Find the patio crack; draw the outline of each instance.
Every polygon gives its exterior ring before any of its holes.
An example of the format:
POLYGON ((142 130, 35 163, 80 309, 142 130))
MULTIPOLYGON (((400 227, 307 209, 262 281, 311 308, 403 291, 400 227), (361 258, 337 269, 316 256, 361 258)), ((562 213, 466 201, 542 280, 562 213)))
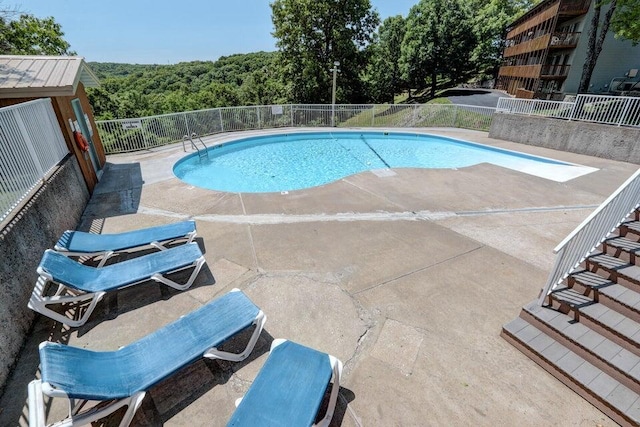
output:
POLYGON ((395 281, 415 274, 420 272, 425 271, 433 267, 452 261, 456 259, 474 252, 485 247, 485 245, 481 245, 470 250, 464 252, 442 260, 433 264, 420 268, 414 270, 400 275, 389 279, 382 282, 360 290, 353 293, 352 295, 354 296, 362 293, 385 285, 395 281))

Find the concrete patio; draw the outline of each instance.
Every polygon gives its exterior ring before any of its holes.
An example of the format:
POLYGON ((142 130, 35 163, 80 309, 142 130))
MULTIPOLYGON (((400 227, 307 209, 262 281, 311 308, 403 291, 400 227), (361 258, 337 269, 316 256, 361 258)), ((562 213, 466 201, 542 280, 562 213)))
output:
MULTIPOLYGON (((430 132, 598 168, 595 172, 561 184, 488 164, 456 170, 397 169, 391 177, 364 172, 321 187, 280 194, 222 193, 188 186, 172 175, 171 165, 184 154, 181 145, 143 153, 113 156, 78 228, 103 233, 118 232, 192 218, 197 221, 198 239, 208 262, 192 288, 182 293, 151 283, 107 295, 85 326, 71 330, 40 316, 0 402, 0 425, 27 425, 26 386, 38 373, 38 343, 47 339, 93 349, 115 349, 144 336, 233 288, 241 288, 267 315, 265 330, 251 357, 240 363, 199 360, 149 391, 132 425, 224 425, 234 410, 234 401, 245 393, 266 358, 272 338, 287 338, 337 356, 345 367, 333 426, 517 425, 607 426, 616 424, 498 336, 503 325, 517 316, 521 306, 536 298, 553 264, 553 248, 639 167, 630 164, 490 139, 485 132, 433 128, 430 132)), ((54 399, 47 420, 55 421, 65 416, 65 401, 54 399)), ((207 140, 217 142, 239 136, 228 134, 207 140)), ((116 415, 106 425, 118 425, 116 415)))

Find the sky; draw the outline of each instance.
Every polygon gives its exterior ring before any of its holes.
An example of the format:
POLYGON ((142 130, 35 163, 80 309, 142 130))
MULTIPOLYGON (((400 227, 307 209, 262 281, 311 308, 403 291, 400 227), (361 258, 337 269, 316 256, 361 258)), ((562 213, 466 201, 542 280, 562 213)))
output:
MULTIPOLYGON (((271 35, 272 29, 270 0, 128 0, 111 0, 107 1, 87 0, 0 0, 3 8, 13 7, 40 18, 52 16, 62 27, 65 40, 71 44, 71 49, 88 61, 151 64, 168 64, 196 60, 216 60, 220 57, 238 53, 276 50, 275 40, 271 35)), ((401 15, 406 17, 409 11, 419 0, 371 0, 371 4, 378 12, 382 21, 389 16, 401 15)))

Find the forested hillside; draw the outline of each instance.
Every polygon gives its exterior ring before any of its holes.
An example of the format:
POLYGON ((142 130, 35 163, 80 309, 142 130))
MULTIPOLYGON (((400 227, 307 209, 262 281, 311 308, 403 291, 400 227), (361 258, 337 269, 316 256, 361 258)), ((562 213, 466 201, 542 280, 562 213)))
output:
POLYGON ((105 119, 135 117, 226 106, 249 105, 261 105, 284 101, 282 91, 277 81, 273 77, 273 66, 277 53, 273 52, 259 52, 222 57, 217 61, 198 61, 167 65, 153 65, 102 63, 91 62, 90 66, 101 80, 101 87, 87 90, 97 119, 105 119))
POLYGON ((214 62, 194 62, 166 65, 91 64, 102 80, 102 87, 88 91, 98 119, 128 118, 226 106, 290 103, 327 104, 332 100, 332 66, 339 61, 339 73, 336 94, 337 103, 394 103, 395 95, 406 93, 409 97, 428 88, 426 99, 436 96, 436 90, 494 76, 500 63, 504 27, 537 0, 417 0, 406 17, 398 15, 381 21, 378 13, 368 0, 272 0, 271 5, 277 52, 261 52, 223 57, 214 62))

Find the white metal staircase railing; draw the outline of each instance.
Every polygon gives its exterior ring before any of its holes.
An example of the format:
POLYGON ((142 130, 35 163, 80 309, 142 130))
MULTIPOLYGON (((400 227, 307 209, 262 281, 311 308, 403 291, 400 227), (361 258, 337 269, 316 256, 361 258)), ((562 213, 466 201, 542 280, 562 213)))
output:
POLYGON ((555 265, 539 298, 539 304, 543 305, 546 297, 575 269, 582 263, 595 248, 599 245, 625 220, 627 216, 640 206, 640 168, 571 233, 553 250, 556 255, 555 265))

